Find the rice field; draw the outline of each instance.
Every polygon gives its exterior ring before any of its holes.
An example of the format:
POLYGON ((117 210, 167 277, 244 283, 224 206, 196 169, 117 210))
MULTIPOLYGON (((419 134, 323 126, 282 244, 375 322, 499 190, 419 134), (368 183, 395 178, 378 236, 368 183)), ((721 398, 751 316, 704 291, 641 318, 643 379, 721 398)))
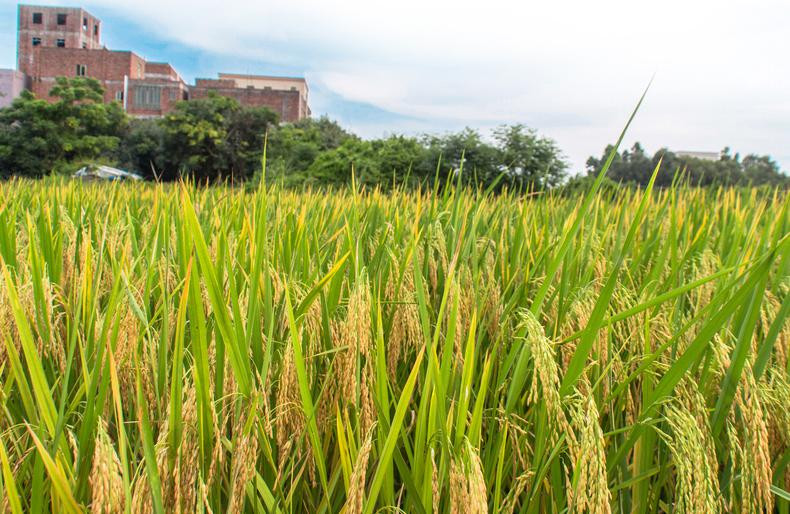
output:
POLYGON ((252 192, 223 187, 16 180, 0 184, 0 466, 2 509, 8 512, 344 513, 787 512, 790 498, 790 236, 787 194, 781 191, 687 189, 599 191, 573 196, 548 193, 527 197, 446 186, 441 192, 285 190, 270 184, 252 192))

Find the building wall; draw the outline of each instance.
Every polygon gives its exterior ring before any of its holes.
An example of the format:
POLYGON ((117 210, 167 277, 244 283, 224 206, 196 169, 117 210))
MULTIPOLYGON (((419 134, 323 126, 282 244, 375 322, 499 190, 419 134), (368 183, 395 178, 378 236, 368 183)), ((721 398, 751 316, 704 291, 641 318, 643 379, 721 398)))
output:
POLYGON ((307 83, 304 78, 288 77, 275 77, 252 75, 222 73, 218 73, 219 80, 231 80, 236 83, 236 87, 243 88, 252 87, 256 89, 263 89, 268 88, 281 91, 298 90, 302 95, 306 97, 308 93, 307 83))
POLYGON ((211 79, 199 78, 195 80, 195 86, 193 86, 197 88, 220 89, 232 89, 236 88, 235 81, 231 80, 221 79, 211 79))
POLYGON ((308 106, 308 96, 309 90, 305 79, 297 77, 277 77, 253 75, 224 73, 218 74, 220 80, 232 80, 237 88, 271 89, 277 91, 298 91, 300 95, 299 118, 309 116, 310 112, 308 106))
POLYGON ((721 158, 721 152, 695 151, 679 151, 674 153, 679 157, 687 157, 711 161, 719 161, 721 158))
POLYGON ((101 21, 84 10, 79 8, 52 7, 20 5, 18 9, 18 70, 30 75, 29 67, 33 65, 35 56, 33 50, 41 48, 58 48, 58 40, 63 40, 66 49, 101 49, 101 21), (58 24, 58 15, 65 15, 65 24, 58 24), (41 14, 41 23, 36 23, 35 14, 41 14), (34 46, 33 38, 37 38, 41 41, 38 46, 34 46))
POLYGON ((145 61, 134 53, 105 50, 95 50, 39 47, 32 50, 34 56, 33 63, 29 70, 31 79, 31 89, 38 97, 50 99, 49 92, 54 85, 57 77, 74 77, 78 76, 77 66, 81 67, 86 72, 84 76, 97 79, 105 89, 105 101, 122 100, 122 94, 124 86, 124 75, 132 79, 144 79, 145 61))
POLYGON ((157 117, 165 115, 172 110, 177 102, 188 98, 189 94, 188 87, 183 81, 174 81, 166 79, 148 79, 128 81, 127 113, 137 117, 157 117), (151 99, 159 101, 151 104, 151 99))
POLYGON ((104 102, 118 101, 125 105, 129 114, 142 117, 161 116, 171 110, 177 101, 187 99, 188 91, 186 84, 169 64, 149 63, 133 52, 40 47, 32 50, 34 64, 30 67, 31 75, 31 89, 38 97, 51 100, 49 93, 55 84, 57 77, 70 77, 83 76, 97 79, 105 89, 104 102), (155 106, 149 102, 153 98, 158 98, 159 102, 155 106), (140 88, 147 88, 143 95, 137 93, 140 88))
POLYGON ((21 93, 27 87, 27 77, 22 73, 16 70, 4 69, 0 69, 0 108, 9 106, 21 93))
POLYGON ((271 89, 240 88, 231 86, 224 80, 215 80, 201 79, 196 81, 196 86, 190 87, 190 99, 206 98, 211 91, 219 95, 233 98, 243 105, 253 107, 268 107, 279 115, 281 122, 294 122, 301 119, 301 98, 298 91, 278 91, 271 89))
POLYGON ((173 67, 168 63, 146 62, 145 65, 145 78, 156 79, 165 79, 175 81, 182 81, 181 77, 173 67))

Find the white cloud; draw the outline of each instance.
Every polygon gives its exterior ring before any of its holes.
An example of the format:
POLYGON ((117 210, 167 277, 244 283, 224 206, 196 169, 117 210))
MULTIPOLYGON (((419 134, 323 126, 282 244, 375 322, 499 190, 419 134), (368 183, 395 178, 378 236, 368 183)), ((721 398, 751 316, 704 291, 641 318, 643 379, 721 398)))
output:
MULTIPOLYGON (((790 23, 790 4, 785 0, 668 0, 661 2, 559 0, 550 2, 419 0, 339 0, 273 2, 186 0, 120 2, 116 0, 92 0, 90 6, 109 8, 163 38, 221 54, 236 55, 303 69, 317 95, 322 89, 350 101, 366 103, 405 116, 392 130, 439 130, 467 125, 485 128, 504 122, 524 122, 557 139, 578 169, 589 154, 598 155, 617 135, 651 75, 657 77, 627 141, 640 140, 650 151, 664 145, 678 149, 717 150, 727 144, 743 152, 772 153, 790 170, 790 37, 785 29, 790 23)), ((381 131, 379 124, 371 124, 366 132, 372 131, 381 131)))

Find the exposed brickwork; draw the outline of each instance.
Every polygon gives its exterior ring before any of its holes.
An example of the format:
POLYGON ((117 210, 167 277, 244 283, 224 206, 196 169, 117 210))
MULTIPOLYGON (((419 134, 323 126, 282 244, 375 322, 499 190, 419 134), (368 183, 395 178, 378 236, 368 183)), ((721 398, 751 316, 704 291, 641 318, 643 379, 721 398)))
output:
POLYGON ((49 92, 54 84, 55 78, 60 76, 73 77, 78 75, 77 66, 84 67, 85 76, 97 79, 105 89, 105 101, 122 100, 120 96, 124 89, 124 76, 142 79, 145 61, 134 53, 104 50, 91 50, 60 48, 48 48, 40 47, 32 50, 34 55, 33 64, 30 69, 31 89, 38 97, 49 99, 49 92))
POLYGON ((298 91, 279 91, 270 89, 236 88, 234 81, 220 80, 213 81, 202 79, 197 81, 196 86, 190 88, 190 99, 206 98, 211 91, 220 95, 234 98, 244 105, 256 107, 268 107, 280 116, 281 121, 288 122, 300 120, 300 95, 298 91))
POLYGON ((31 76, 29 67, 34 64, 32 60, 35 55, 30 51, 35 48, 34 38, 38 39, 38 47, 57 47, 60 39, 65 49, 101 49, 101 21, 81 8, 52 7, 20 5, 18 9, 18 70, 31 76))
POLYGON ((57 77, 85 76, 97 79, 105 89, 105 102, 119 101, 130 115, 141 117, 155 117, 165 115, 178 101, 207 97, 210 91, 236 99, 243 105, 270 108, 277 113, 282 121, 292 122, 308 116, 310 112, 307 102, 307 83, 300 78, 221 74, 219 79, 197 79, 195 86, 188 86, 169 63, 149 62, 132 52, 108 50, 101 45, 101 21, 80 8, 51 7, 19 5, 18 68, 23 73, 30 89, 39 97, 52 100, 49 95, 57 77))
POLYGON ((310 110, 307 103, 309 89, 304 78, 298 77, 283 77, 263 76, 244 74, 239 74, 219 73, 219 80, 231 80, 235 83, 235 87, 247 89, 251 87, 255 89, 282 91, 295 91, 299 92, 300 98, 298 112, 296 119, 310 116, 310 110))
POLYGON ((160 78, 175 81, 180 81, 181 78, 177 71, 168 63, 146 62, 145 65, 145 77, 153 79, 160 78))

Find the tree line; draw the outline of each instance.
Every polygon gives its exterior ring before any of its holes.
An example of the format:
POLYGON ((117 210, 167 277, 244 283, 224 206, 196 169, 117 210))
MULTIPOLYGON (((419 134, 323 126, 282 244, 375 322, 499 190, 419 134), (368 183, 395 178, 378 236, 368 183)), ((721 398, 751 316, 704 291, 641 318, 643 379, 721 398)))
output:
MULTIPOLYGON (((655 183, 656 187, 667 187, 679 179, 696 186, 738 186, 755 185, 784 186, 790 185, 790 178, 780 170, 778 163, 768 155, 749 154, 742 158, 738 153, 732 154, 730 148, 726 147, 721 151, 718 160, 708 160, 677 154, 666 148, 661 148, 651 156, 647 154, 640 143, 636 142, 632 147, 615 154, 606 176, 614 182, 642 186, 647 185, 655 168, 660 166, 655 183)), ((585 164, 588 177, 596 175, 615 147, 608 145, 600 158, 590 157, 585 164)))
MULTIPOLYGON (((280 124, 276 113, 264 107, 247 107, 230 98, 215 95, 204 99, 179 102, 169 114, 157 119, 135 119, 128 116, 117 102, 104 104, 101 83, 91 78, 58 78, 51 92, 55 102, 39 99, 26 90, 11 106, 0 110, 0 179, 12 176, 40 177, 52 174, 69 173, 88 163, 108 164, 133 171, 149 179, 167 181, 189 178, 198 182, 225 181, 255 183, 260 177, 265 146, 267 178, 291 186, 312 185, 329 186, 349 183, 353 172, 356 182, 365 186, 379 186, 432 184, 438 177, 443 183, 451 171, 463 169, 460 179, 484 187, 541 190, 567 184, 568 164, 556 143, 521 124, 499 126, 488 139, 472 128, 441 135, 404 136, 396 135, 366 141, 325 117, 280 124)), ((743 159, 725 153, 719 163, 680 158, 665 149, 650 158, 638 144, 616 155, 608 175, 613 181, 645 185, 659 157, 664 159, 658 185, 669 185, 677 169, 683 169, 694 184, 777 184, 788 181, 771 157, 750 155, 743 159)), ((612 148, 600 159, 591 157, 587 163, 589 173, 597 172, 612 148)), ((571 186, 584 181, 577 178, 570 181, 571 186)))

